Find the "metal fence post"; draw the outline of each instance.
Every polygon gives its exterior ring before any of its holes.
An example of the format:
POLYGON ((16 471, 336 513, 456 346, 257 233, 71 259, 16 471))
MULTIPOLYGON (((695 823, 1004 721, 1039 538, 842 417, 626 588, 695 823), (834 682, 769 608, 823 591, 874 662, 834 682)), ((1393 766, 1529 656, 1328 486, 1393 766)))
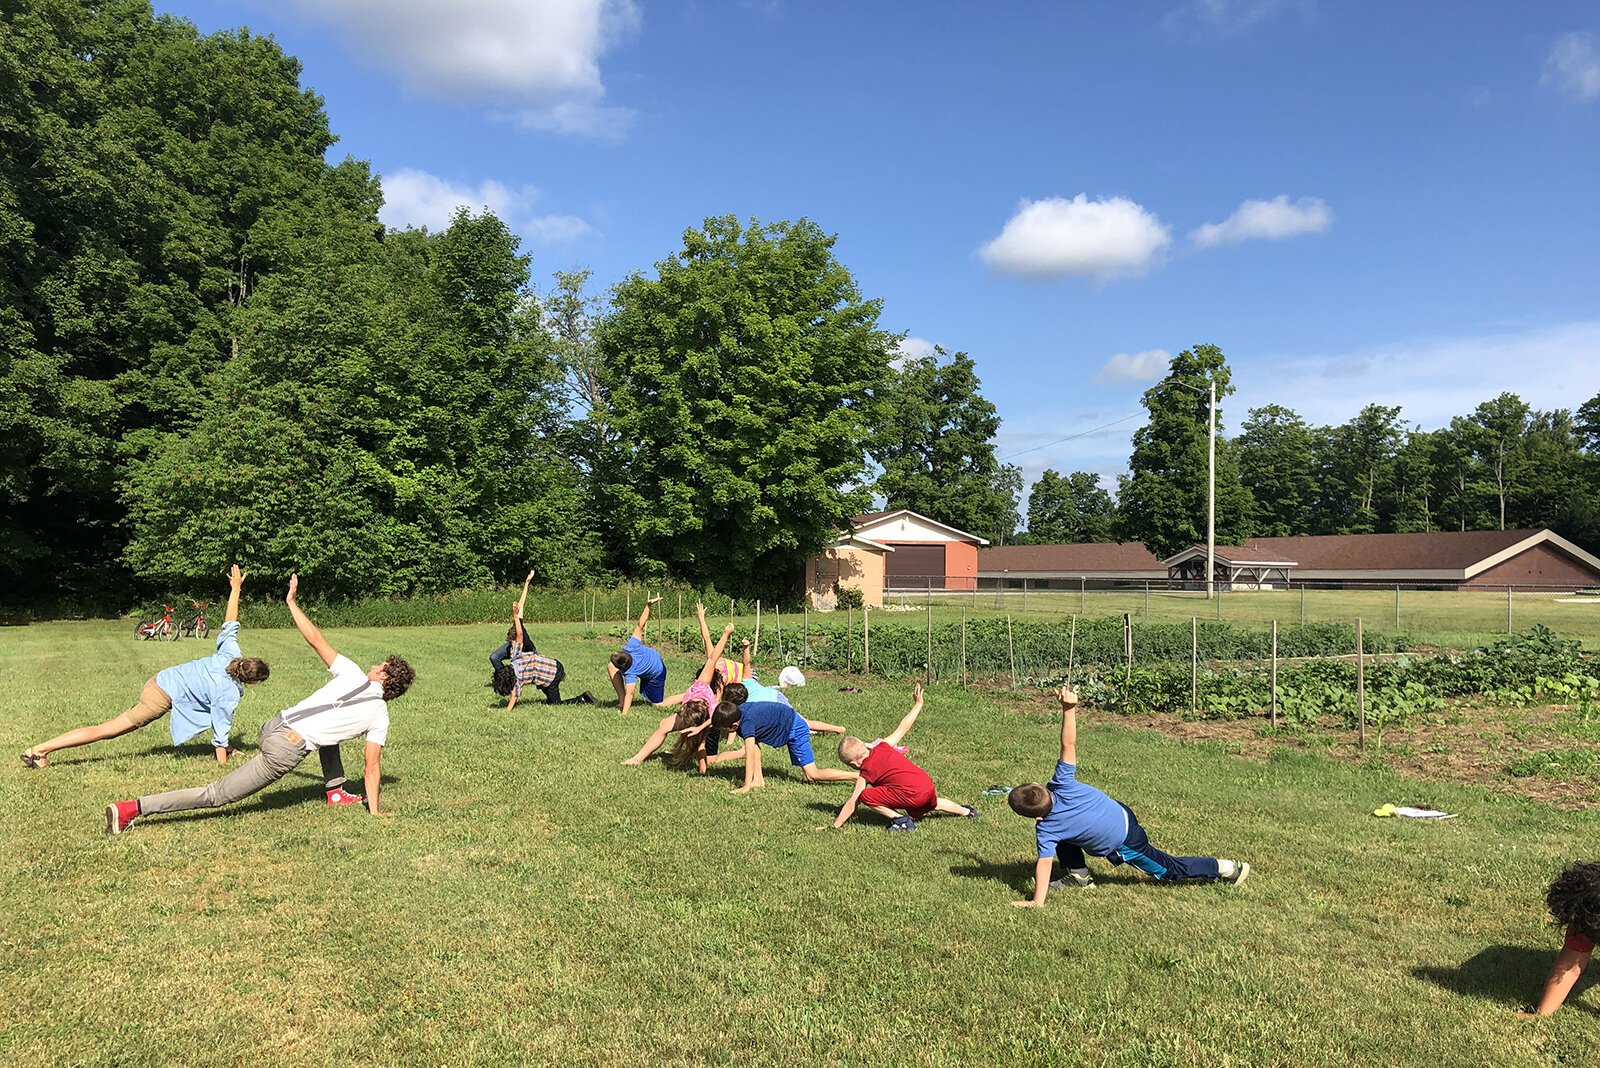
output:
POLYGON ((1149 618, 1150 594, 1150 584, 1148 580, 1144 581, 1144 594, 1143 617, 1147 622, 1149 618))
POLYGON ((1073 677, 1075 662, 1075 638, 1077 615, 1071 618, 1071 623, 1069 635, 1069 661, 1067 673, 1067 685, 1070 687, 1073 677))
POLYGON ((1123 637, 1125 661, 1125 680, 1131 679, 1131 672, 1133 661, 1133 647, 1131 621, 1131 614, 1123 613, 1123 637))
POLYGON ((1306 624, 1306 586, 1302 582, 1300 605, 1300 614, 1299 621, 1302 626, 1306 624))
POLYGON ((1086 576, 1080 576, 1080 615, 1086 611, 1086 576))
POLYGON ((1401 628, 1401 588, 1398 583, 1395 588, 1395 620, 1394 624, 1397 631, 1401 628))
POLYGON ((1514 632, 1513 621, 1513 588, 1508 584, 1507 591, 1507 633, 1510 634, 1514 632))

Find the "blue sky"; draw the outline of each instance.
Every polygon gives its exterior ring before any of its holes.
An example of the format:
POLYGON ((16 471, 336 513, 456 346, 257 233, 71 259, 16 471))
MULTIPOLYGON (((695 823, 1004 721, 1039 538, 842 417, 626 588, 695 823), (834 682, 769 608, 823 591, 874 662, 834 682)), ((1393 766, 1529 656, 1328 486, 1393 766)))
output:
POLYGON ((589 267, 602 287, 673 253, 684 229, 725 212, 769 221, 807 216, 838 237, 837 253, 914 353, 934 344, 971 353, 1004 423, 996 445, 1032 478, 1045 466, 1113 475, 1125 466, 1141 390, 1160 375, 1167 354, 1199 342, 1223 347, 1239 390, 1223 411, 1230 431, 1257 404, 1286 403, 1314 422, 1344 422, 1366 403, 1400 404, 1407 419, 1431 429, 1506 389, 1543 408, 1576 406, 1600 388, 1600 6, 1590 3, 1338 4, 1313 0, 1173 0, 1140 4, 622 0, 158 0, 157 7, 211 30, 248 25, 302 60, 305 84, 324 96, 339 146, 385 176, 386 222, 438 225, 456 203, 493 207, 523 235, 541 283, 555 270, 589 267))

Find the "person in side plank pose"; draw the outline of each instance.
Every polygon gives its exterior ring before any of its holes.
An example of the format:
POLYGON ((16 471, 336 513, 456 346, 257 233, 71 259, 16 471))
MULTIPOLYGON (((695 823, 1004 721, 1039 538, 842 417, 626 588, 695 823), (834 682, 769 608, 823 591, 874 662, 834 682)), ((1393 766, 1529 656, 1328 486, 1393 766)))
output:
POLYGON ((300 703, 270 718, 260 729, 258 754, 229 774, 207 786, 176 790, 131 800, 114 802, 104 808, 107 834, 120 834, 141 816, 223 806, 244 799, 292 772, 314 748, 333 747, 350 738, 366 734, 364 778, 368 811, 378 815, 382 753, 389 725, 387 703, 405 694, 416 678, 407 661, 394 654, 365 671, 335 650, 297 604, 298 575, 290 579, 285 601, 301 636, 323 661, 333 679, 300 703))
POLYGON ((839 829, 851 818, 859 803, 883 815, 890 821, 885 830, 893 832, 914 830, 918 819, 934 812, 974 819, 981 815, 976 808, 960 804, 939 796, 931 776, 908 758, 901 742, 915 723, 923 707, 922 684, 916 683, 912 707, 891 734, 870 744, 857 737, 847 735, 841 739, 838 749, 840 760, 857 771, 855 788, 836 818, 832 828, 839 829))

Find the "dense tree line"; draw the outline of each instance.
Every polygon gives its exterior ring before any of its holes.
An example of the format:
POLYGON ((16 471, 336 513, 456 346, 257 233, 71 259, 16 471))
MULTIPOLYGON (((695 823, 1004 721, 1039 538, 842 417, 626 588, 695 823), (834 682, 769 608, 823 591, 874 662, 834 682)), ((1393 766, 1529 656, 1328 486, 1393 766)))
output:
MULTIPOLYGON (((1079 540, 1140 539, 1163 557, 1205 539, 1207 380, 1217 381, 1218 410, 1216 535, 1218 544, 1235 544, 1250 537, 1549 527, 1591 549, 1600 549, 1600 395, 1573 410, 1536 411, 1514 394, 1505 392, 1432 432, 1406 422, 1399 407, 1369 404, 1345 424, 1313 427, 1287 406, 1272 404, 1249 410, 1238 435, 1226 436, 1221 401, 1232 392, 1231 377, 1220 349, 1203 345, 1174 356, 1166 379, 1144 394, 1150 421, 1135 434, 1129 474, 1121 478, 1111 526, 1079 540)), ((1028 516, 1052 517, 1060 476, 1048 471, 1035 485, 1028 516)), ((1093 475, 1073 474, 1084 486, 1069 496, 1086 508, 1097 485, 1093 475)), ((1040 533, 1091 528, 1047 526, 1040 533)))
MULTIPOLYGON (((382 187, 363 160, 326 161, 335 140, 319 97, 300 86, 300 66, 272 41, 241 31, 205 35, 138 0, 35 0, 0 5, 0 596, 14 607, 209 589, 231 560, 267 577, 299 572, 323 595, 403 594, 506 581, 532 564, 547 581, 668 576, 744 596, 792 590, 806 557, 873 503, 913 509, 996 542, 1141 539, 1164 552, 1204 538, 1206 382, 1233 392, 1222 351, 1201 345, 1174 358, 1168 379, 1145 395, 1149 413, 1114 501, 1093 473, 1045 471, 1020 517, 1021 472, 995 456, 999 419, 966 352, 900 358, 899 343, 816 223, 713 218, 684 232, 682 247, 600 296, 585 272, 557 273, 541 293, 516 236, 494 215, 460 212, 443 231, 388 230, 378 221, 382 187)), ((1509 393, 1432 433, 1404 424, 1398 409, 1370 406, 1343 427, 1310 427, 1287 407, 1259 408, 1218 445, 1218 535, 1550 525, 1595 545, 1600 396, 1575 411, 1535 412, 1509 393)))

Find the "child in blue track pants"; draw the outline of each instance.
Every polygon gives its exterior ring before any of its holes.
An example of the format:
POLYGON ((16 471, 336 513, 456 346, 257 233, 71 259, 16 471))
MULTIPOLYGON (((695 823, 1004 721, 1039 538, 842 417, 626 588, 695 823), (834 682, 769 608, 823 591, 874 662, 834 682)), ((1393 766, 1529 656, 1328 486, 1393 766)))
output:
POLYGON ((1011 903, 1018 907, 1042 906, 1051 886, 1051 870, 1059 855, 1068 871, 1055 885, 1093 886, 1093 880, 1087 868, 1085 853, 1106 858, 1114 865, 1127 863, 1160 881, 1196 880, 1242 882, 1251 871, 1247 863, 1201 856, 1173 856, 1151 845, 1147 835, 1130 808, 1099 790, 1076 780, 1076 722, 1077 694, 1064 686, 1058 695, 1063 713, 1060 758, 1049 784, 1027 783, 1011 791, 1007 799, 1014 812, 1035 820, 1038 851, 1033 897, 1011 903))

